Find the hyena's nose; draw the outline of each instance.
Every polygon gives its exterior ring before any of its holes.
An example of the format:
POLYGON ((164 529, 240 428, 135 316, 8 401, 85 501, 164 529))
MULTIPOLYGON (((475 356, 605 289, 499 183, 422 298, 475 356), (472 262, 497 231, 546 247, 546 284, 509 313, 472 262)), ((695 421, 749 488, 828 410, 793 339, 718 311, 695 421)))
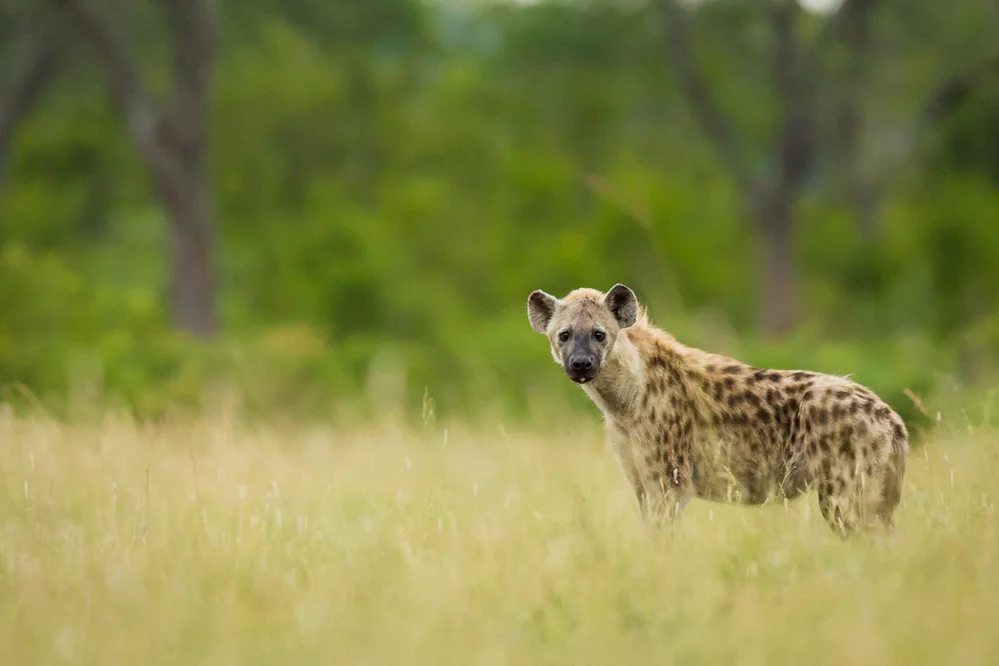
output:
POLYGON ((592 358, 588 355, 574 355, 570 361, 571 367, 575 370, 588 370, 592 369, 593 363, 592 358))

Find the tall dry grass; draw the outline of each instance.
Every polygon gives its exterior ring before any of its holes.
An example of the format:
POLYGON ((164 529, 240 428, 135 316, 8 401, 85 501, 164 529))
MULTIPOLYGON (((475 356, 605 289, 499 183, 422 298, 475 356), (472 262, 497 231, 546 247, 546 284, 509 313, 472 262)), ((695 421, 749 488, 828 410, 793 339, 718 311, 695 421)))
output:
POLYGON ((821 521, 813 496, 782 507, 738 508, 692 502, 672 540, 644 532, 623 479, 602 444, 597 419, 578 433, 553 437, 498 429, 409 431, 387 427, 369 431, 246 427, 225 416, 150 428, 112 417, 100 424, 67 426, 41 417, 17 418, 0 415, 0 664, 479 664, 999 664, 999 551, 996 510, 999 452, 998 433, 961 427, 943 428, 912 454, 896 540, 840 543, 821 521))

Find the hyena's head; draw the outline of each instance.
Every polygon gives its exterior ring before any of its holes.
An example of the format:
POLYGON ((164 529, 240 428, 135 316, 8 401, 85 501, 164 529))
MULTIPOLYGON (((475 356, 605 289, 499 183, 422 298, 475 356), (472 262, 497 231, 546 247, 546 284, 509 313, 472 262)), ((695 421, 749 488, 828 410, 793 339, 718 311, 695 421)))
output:
POLYGON ((528 298, 528 313, 531 326, 536 332, 548 335, 552 353, 557 363, 561 364, 569 378, 580 384, 592 381, 598 374, 620 331, 634 324, 638 316, 638 302, 632 290, 621 284, 617 284, 605 294, 593 289, 578 289, 559 299, 541 290, 534 291, 528 298))

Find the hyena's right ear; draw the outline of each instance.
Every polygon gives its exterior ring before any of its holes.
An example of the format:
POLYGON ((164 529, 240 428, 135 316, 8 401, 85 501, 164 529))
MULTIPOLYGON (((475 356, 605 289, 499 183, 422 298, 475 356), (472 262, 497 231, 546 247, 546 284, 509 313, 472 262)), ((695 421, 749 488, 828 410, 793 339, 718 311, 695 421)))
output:
POLYGON ((530 294, 528 301, 528 314, 530 323, 533 330, 542 334, 546 333, 548 325, 558 305, 558 299, 551 295, 541 290, 536 290, 530 294))

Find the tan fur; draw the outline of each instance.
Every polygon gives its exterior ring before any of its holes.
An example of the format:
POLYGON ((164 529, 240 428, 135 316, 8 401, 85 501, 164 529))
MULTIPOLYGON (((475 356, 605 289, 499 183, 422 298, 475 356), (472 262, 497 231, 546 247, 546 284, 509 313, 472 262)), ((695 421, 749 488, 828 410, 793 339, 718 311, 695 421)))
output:
POLYGON ((598 375, 582 387, 604 414, 608 440, 638 500, 642 516, 659 523, 678 517, 689 498, 750 504, 795 497, 813 487, 818 493, 821 513, 836 533, 845 536, 877 524, 891 530, 893 514, 900 499, 908 448, 908 435, 902 419, 872 391, 846 378, 813 372, 758 369, 736 360, 683 345, 667 333, 650 324, 641 309, 633 325, 619 328, 600 291, 580 288, 556 303, 546 329, 556 361, 562 362, 557 332, 598 326, 608 334, 598 375))

